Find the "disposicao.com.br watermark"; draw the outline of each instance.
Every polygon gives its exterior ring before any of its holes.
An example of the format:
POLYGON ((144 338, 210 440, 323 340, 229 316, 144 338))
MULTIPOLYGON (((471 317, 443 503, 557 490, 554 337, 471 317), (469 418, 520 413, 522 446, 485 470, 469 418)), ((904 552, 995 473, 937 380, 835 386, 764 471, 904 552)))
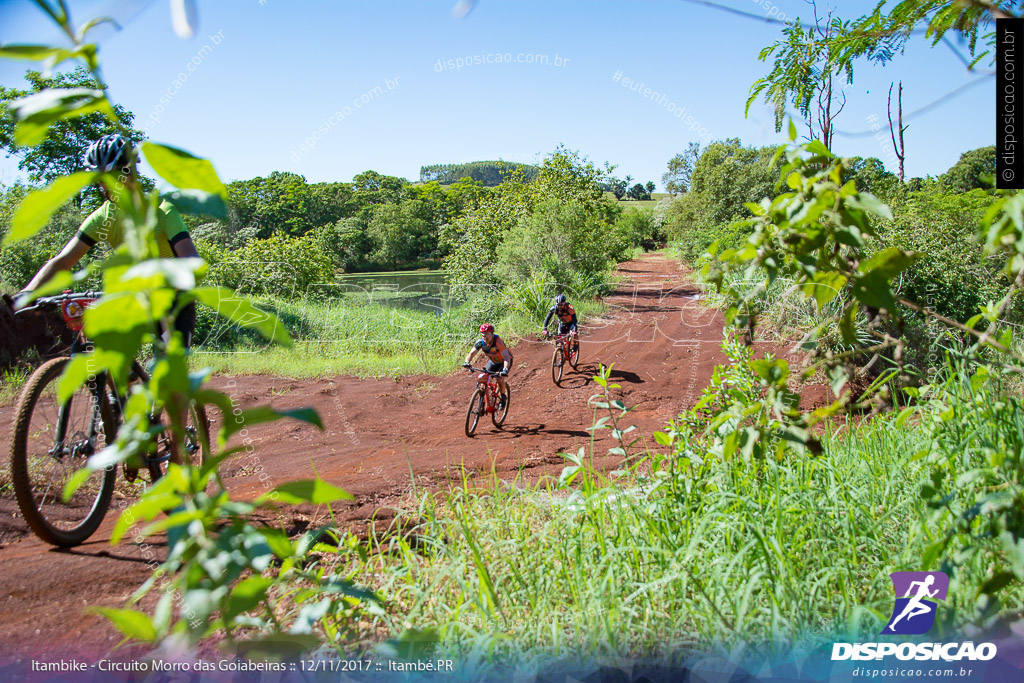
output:
POLYGON ((525 53, 501 53, 495 52, 443 60, 440 57, 434 65, 434 70, 439 73, 451 70, 460 71, 465 68, 487 64, 499 64, 514 63, 544 66, 565 67, 571 58, 564 58, 557 54, 552 58, 548 54, 525 53))

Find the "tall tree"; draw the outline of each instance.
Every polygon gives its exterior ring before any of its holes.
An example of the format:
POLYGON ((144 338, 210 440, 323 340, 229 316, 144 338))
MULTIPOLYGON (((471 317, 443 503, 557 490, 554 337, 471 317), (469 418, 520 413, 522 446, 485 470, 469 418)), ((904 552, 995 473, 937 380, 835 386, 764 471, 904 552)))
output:
POLYGON ((691 142, 683 153, 676 154, 673 158, 668 161, 668 170, 662 177, 662 183, 666 191, 671 195, 682 194, 689 191, 694 168, 700 155, 700 145, 696 142, 691 142))
POLYGON ((13 100, 38 93, 47 88, 77 88, 104 89, 88 70, 81 66, 68 73, 57 73, 52 78, 32 70, 27 71, 25 76, 30 88, 25 90, 0 86, 0 148, 4 149, 8 157, 14 156, 20 159, 19 168, 27 173, 32 182, 51 182, 57 178, 83 169, 82 156, 88 145, 105 134, 120 133, 138 143, 146 137, 143 131, 132 128, 135 115, 117 103, 112 107, 118 119, 116 123, 100 112, 60 120, 52 124, 43 141, 34 147, 19 147, 14 136, 16 124, 10 105, 13 100))

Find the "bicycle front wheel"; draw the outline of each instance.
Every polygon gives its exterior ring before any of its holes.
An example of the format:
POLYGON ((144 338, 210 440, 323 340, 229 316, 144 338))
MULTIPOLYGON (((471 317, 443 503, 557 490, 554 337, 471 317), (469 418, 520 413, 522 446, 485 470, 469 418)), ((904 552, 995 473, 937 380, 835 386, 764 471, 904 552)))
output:
POLYGON ((484 393, 483 389, 478 387, 471 396, 467 413, 465 427, 465 432, 468 437, 472 437, 478 424, 480 417, 484 411, 484 393))
POLYGON ((576 370, 578 366, 580 354, 580 343, 578 339, 575 341, 570 353, 569 361, 573 369, 576 370))
POLYGON ((57 388, 62 371, 70 359, 66 357, 49 361, 36 370, 26 383, 18 402, 11 446, 11 477, 18 505, 29 527, 42 540, 53 545, 68 547, 80 544, 95 532, 109 507, 116 471, 114 467, 92 473, 67 502, 62 499, 65 486, 75 473, 84 467, 89 457, 115 440, 117 428, 106 400, 104 386, 94 379, 81 387, 63 405, 57 402, 57 388))
POLYGON ((560 345, 555 348, 552 359, 552 378, 555 384, 558 385, 562 377, 563 367, 563 359, 561 346, 560 345))

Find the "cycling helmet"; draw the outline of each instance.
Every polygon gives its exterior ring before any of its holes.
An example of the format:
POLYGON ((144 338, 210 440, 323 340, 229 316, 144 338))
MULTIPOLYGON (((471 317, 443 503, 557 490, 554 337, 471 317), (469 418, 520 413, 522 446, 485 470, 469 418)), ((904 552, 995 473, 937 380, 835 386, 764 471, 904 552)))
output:
POLYGON ((567 303, 567 299, 564 294, 560 294, 555 297, 555 304, 560 306, 567 303))
POLYGON ((489 323, 485 323, 480 326, 479 330, 481 334, 489 333, 493 333, 495 329, 493 325, 489 323))
POLYGON ((85 167, 90 170, 106 172, 125 167, 130 165, 134 156, 134 145, 130 139, 118 134, 109 134, 103 136, 91 144, 87 149, 83 158, 85 167))

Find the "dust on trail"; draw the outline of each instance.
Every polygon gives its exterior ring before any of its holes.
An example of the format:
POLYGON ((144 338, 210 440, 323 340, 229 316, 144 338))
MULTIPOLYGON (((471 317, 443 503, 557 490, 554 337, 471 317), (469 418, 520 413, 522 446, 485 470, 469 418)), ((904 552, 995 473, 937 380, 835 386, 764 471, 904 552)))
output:
MULTIPOLYGON (((342 522, 358 526, 371 518, 384 519, 411 487, 410 468, 419 488, 446 488, 449 482, 461 481, 463 466, 471 476, 534 480, 544 476, 557 476, 565 462, 558 453, 590 446, 593 412, 586 401, 601 388, 591 381, 600 364, 614 364, 612 375, 621 386, 618 395, 633 410, 626 418, 646 438, 696 401, 716 365, 726 360, 720 349, 722 314, 699 303, 700 290, 688 280, 677 261, 653 253, 621 265, 622 284, 607 298, 608 315, 583 325, 579 371, 567 367, 560 388, 553 384, 550 373, 552 344, 522 338, 513 348, 512 403, 504 430, 495 429, 488 418, 481 421, 474 439, 464 436, 464 420, 475 377, 460 368, 445 377, 421 376, 376 380, 346 376, 299 380, 276 376, 215 377, 211 384, 230 395, 238 408, 267 404, 279 409, 313 406, 321 416, 325 431, 292 420, 258 425, 236 438, 250 438, 254 450, 227 463, 226 483, 234 498, 252 499, 270 487, 290 480, 318 476, 353 493, 357 499, 339 510, 342 522)), ((6 645, 0 660, 78 656, 91 660, 106 654, 120 639, 106 621, 84 611, 87 605, 122 606, 125 598, 150 575, 150 559, 161 560, 166 550, 157 539, 144 548, 126 540, 114 547, 107 542, 116 517, 114 508, 91 541, 68 551, 58 551, 31 537, 10 498, 0 498, 0 639, 6 645)), ((605 454, 614 444, 607 429, 597 432, 594 447, 596 465, 610 469, 620 460, 605 454)), ((326 511, 306 508, 289 512, 291 531, 326 521, 326 511)), ((0 431, 0 455, 9 453, 10 428, 0 431)), ((0 424, 11 424, 14 406, 0 407, 0 424)))

